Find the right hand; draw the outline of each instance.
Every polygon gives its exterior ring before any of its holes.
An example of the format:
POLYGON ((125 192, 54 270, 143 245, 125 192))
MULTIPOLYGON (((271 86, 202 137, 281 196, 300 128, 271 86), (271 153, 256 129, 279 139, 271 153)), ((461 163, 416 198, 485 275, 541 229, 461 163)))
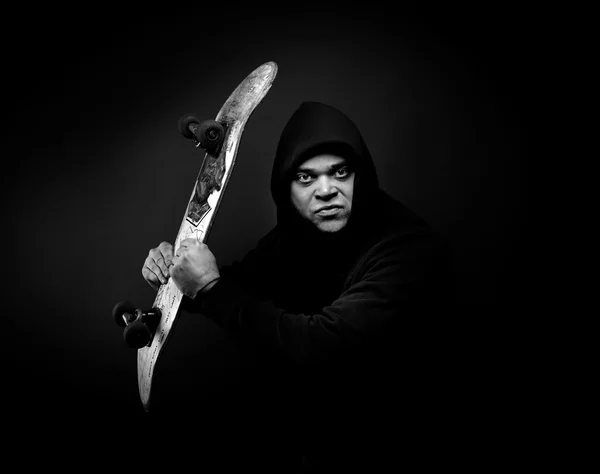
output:
POLYGON ((167 242, 162 242, 158 247, 150 250, 148 256, 145 261, 142 270, 142 276, 154 290, 158 291, 161 284, 165 284, 170 276, 169 267, 173 265, 173 246, 167 242))

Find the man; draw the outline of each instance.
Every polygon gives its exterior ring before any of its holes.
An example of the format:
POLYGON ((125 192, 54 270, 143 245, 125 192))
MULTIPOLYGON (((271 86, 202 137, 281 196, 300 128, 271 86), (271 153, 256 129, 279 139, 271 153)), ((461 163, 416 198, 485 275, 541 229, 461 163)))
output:
POLYGON ((170 276, 200 312, 220 325, 245 351, 255 357, 260 376, 255 379, 262 392, 254 401, 274 414, 270 417, 263 413, 264 420, 277 419, 283 442, 294 446, 315 469, 370 466, 395 452, 399 431, 411 431, 417 406, 432 394, 421 382, 434 373, 420 372, 432 357, 433 333, 422 329, 444 314, 440 309, 448 306, 452 298, 449 253, 442 239, 420 218, 379 189, 375 167, 364 140, 354 123, 338 109, 316 102, 304 102, 292 116, 280 136, 271 178, 271 192, 277 208, 277 224, 242 261, 220 269, 209 247, 193 239, 185 240, 175 252, 167 242, 150 251, 141 274, 155 289, 170 276), (392 436, 381 434, 380 425, 392 430, 392 436))

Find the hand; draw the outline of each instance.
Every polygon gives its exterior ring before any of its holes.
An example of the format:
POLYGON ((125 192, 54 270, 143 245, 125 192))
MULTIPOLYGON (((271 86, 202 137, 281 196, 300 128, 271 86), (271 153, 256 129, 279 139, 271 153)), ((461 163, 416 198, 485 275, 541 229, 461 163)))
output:
POLYGON ((208 290, 212 284, 220 275, 215 257, 206 245, 194 238, 190 238, 182 241, 180 246, 177 250, 173 261, 173 265, 170 269, 170 274, 177 287, 187 296, 191 298, 195 298, 198 292, 203 292, 208 290))
POLYGON ((145 261, 142 270, 142 274, 144 278, 154 290, 158 291, 161 284, 166 284, 170 275, 169 270, 173 263, 173 246, 167 242, 162 242, 158 247, 150 250, 148 256, 145 261))

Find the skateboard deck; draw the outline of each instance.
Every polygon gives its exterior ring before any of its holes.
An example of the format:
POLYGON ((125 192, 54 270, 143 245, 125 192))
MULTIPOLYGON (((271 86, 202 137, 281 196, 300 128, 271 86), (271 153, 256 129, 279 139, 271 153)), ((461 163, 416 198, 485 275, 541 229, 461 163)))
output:
MULTIPOLYGON (((277 74, 277 64, 269 61, 257 68, 244 79, 231 94, 217 114, 215 121, 224 126, 224 137, 218 153, 214 155, 207 152, 197 178, 182 222, 174 243, 174 249, 178 248, 182 240, 192 237, 202 242, 206 241, 233 169, 244 127, 250 116, 268 92, 277 74)), ((137 370, 139 394, 145 410, 149 411, 151 391, 154 373, 161 353, 168 341, 178 316, 178 312, 183 295, 170 278, 168 282, 160 287, 156 296, 153 307, 160 309, 160 320, 151 342, 137 351, 137 370)))

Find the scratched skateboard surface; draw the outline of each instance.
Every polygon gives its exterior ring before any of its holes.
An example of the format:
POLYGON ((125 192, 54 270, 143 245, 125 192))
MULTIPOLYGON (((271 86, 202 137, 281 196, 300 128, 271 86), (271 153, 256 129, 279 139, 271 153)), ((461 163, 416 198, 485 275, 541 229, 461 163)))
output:
MULTIPOLYGON (((197 178, 183 219, 174 244, 174 249, 178 248, 182 240, 192 237, 202 242, 206 241, 235 163, 238 149, 244 127, 250 116, 268 92, 277 74, 277 65, 273 62, 268 62, 259 67, 246 77, 231 94, 215 118, 217 122, 226 124, 226 135, 218 156, 213 156, 207 153, 197 178)), ((138 384, 140 397, 145 410, 149 410, 151 390, 154 372, 162 349, 165 347, 177 318, 179 308, 183 295, 170 278, 167 283, 161 286, 155 299, 153 307, 160 308, 161 318, 152 341, 149 345, 138 350, 137 362, 138 384)))

